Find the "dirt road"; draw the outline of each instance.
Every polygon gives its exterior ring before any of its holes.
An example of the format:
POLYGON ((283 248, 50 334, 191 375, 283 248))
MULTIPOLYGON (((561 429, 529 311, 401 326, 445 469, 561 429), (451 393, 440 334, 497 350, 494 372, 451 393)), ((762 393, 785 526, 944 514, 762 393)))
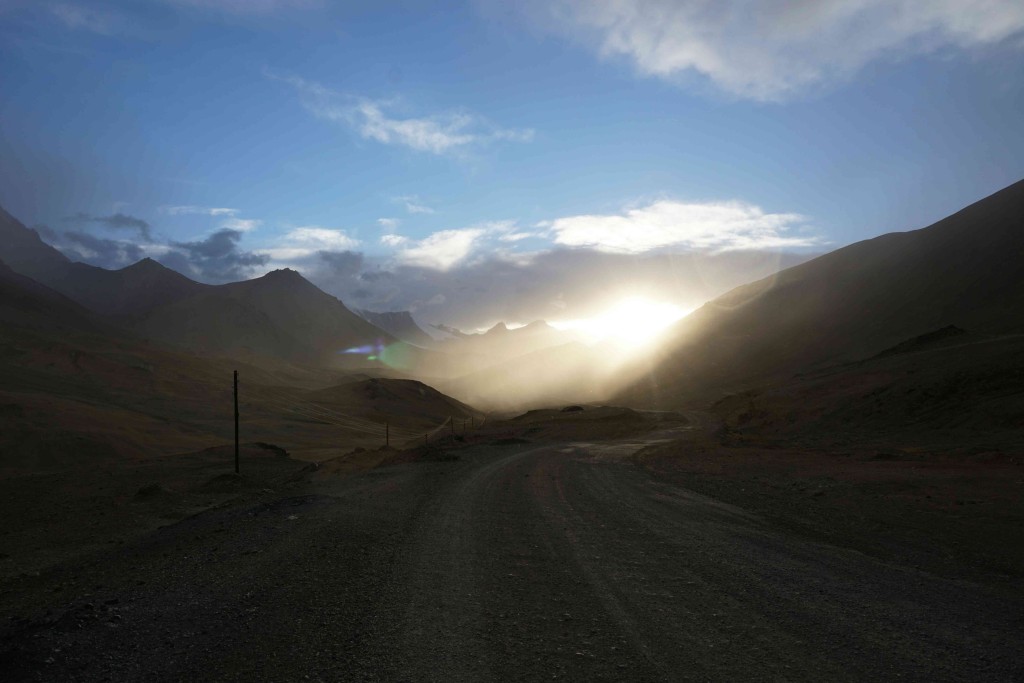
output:
POLYGON ((740 509, 651 479, 647 473, 595 446, 567 444, 540 448, 524 445, 465 449, 459 461, 409 464, 378 469, 348 479, 321 482, 316 490, 270 494, 258 505, 204 513, 87 561, 0 585, 0 667, 7 680, 581 680, 1021 680, 1024 676, 1024 598, 994 594, 986 588, 884 563, 854 551, 802 539, 740 509))

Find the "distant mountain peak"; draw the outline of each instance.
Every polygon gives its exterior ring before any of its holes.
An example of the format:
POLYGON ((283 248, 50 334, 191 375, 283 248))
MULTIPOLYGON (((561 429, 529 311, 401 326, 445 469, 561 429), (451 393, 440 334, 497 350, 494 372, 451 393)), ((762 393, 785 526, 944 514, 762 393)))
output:
POLYGON ((264 285, 272 285, 276 287, 287 286, 293 287, 298 286, 307 286, 315 288, 313 284, 297 271, 289 268, 284 268, 271 271, 260 277, 235 283, 233 285, 239 285, 248 283, 257 287, 264 285))
POLYGON ((424 347, 432 346, 436 341, 417 324, 410 311, 377 312, 366 310, 355 310, 354 312, 365 320, 385 331, 406 342, 424 347))
POLYGON ((487 331, 487 334, 496 333, 500 333, 507 332, 508 328, 505 322, 499 322, 487 331))
POLYGON ((464 338, 472 336, 455 327, 438 323, 430 326, 441 332, 449 335, 454 338, 464 338))
POLYGON ((274 269, 256 280, 262 280, 270 282, 308 282, 304 276, 297 271, 290 268, 274 269))
POLYGON ((125 271, 137 271, 146 272, 151 271, 155 272, 160 271, 168 271, 170 269, 149 257, 146 257, 122 269, 125 271))

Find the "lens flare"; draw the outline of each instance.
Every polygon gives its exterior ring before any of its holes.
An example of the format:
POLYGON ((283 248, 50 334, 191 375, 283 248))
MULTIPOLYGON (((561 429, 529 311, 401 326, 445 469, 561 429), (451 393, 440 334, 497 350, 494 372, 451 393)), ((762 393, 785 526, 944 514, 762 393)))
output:
POLYGON ((406 369, 410 367, 413 361, 411 347, 402 341, 390 344, 384 344, 383 340, 378 339, 376 343, 353 347, 339 351, 339 354, 362 356, 368 361, 378 362, 386 366, 397 369, 406 369))

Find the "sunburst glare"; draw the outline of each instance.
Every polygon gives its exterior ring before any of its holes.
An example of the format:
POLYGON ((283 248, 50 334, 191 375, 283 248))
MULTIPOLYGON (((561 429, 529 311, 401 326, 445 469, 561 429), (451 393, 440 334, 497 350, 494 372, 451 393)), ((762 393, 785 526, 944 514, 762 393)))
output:
POLYGON ((670 303, 653 301, 644 297, 631 297, 619 301, 595 317, 550 322, 552 326, 558 329, 574 331, 582 335, 585 340, 591 343, 596 343, 608 340, 620 342, 634 347, 644 345, 656 338, 663 330, 689 313, 690 311, 670 303))

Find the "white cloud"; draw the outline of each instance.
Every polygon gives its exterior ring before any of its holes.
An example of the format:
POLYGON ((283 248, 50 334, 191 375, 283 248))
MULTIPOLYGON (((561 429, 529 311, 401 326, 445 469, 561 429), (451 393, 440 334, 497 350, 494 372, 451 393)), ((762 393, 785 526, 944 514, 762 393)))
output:
POLYGON ((409 196, 403 196, 395 197, 393 201, 404 205, 406 211, 411 214, 433 214, 437 212, 434 209, 424 203, 414 194, 409 196))
POLYGON ((549 230, 556 243, 572 247, 588 247, 603 251, 636 254, 667 247, 723 251, 743 249, 773 249, 812 246, 821 242, 814 236, 786 236, 785 232, 803 226, 805 218, 797 214, 787 213, 777 214, 767 213, 755 205, 738 201, 701 203, 686 203, 668 200, 661 200, 640 208, 633 208, 616 215, 583 215, 560 218, 550 222, 549 230))
POLYGON ((221 223, 221 227, 242 232, 249 232, 254 230, 262 224, 262 220, 256 219, 242 219, 233 217, 227 219, 221 223))
POLYGON ((521 232, 509 232, 504 234, 500 235, 499 240, 505 242, 516 242, 530 238, 543 237, 543 233, 521 232))
POLYGON ((400 223, 400 220, 395 218, 379 218, 377 221, 378 225, 386 232, 390 233, 395 231, 400 223))
MULTIPOLYGON (((468 228, 445 230, 431 234, 428 238, 414 242, 397 253, 396 258, 401 265, 416 266, 441 270, 446 270, 465 261, 474 253, 481 253, 487 245, 494 245, 493 238, 500 239, 516 230, 516 221, 502 220, 481 223, 468 228)), ((388 246, 398 246, 411 243, 405 237, 391 242, 388 246)), ((499 255, 494 249, 489 249, 492 256, 499 255)), ((383 241, 390 236, 384 236, 383 241)))
POLYGON ((329 251, 340 251, 352 249, 360 245, 360 241, 346 234, 345 230, 325 228, 318 226, 305 226, 292 229, 284 236, 284 240, 290 243, 301 245, 305 248, 312 251, 322 250, 329 251))
POLYGON ((404 236, 396 234, 386 234, 381 236, 379 241, 386 246, 393 247, 398 247, 408 243, 408 238, 404 236))
POLYGON ((481 227, 453 230, 446 230, 435 233, 398 253, 398 260, 404 264, 442 270, 446 270, 462 261, 471 254, 478 240, 486 234, 488 229, 481 227))
POLYGON ((397 119, 386 116, 381 109, 382 103, 362 99, 350 112, 353 124, 362 136, 385 144, 401 144, 416 150, 432 152, 438 154, 444 153, 455 147, 463 146, 475 141, 475 136, 465 131, 472 122, 471 118, 463 114, 448 115, 443 117, 397 119))
POLYGON ((215 207, 206 207, 191 205, 185 205, 181 206, 164 206, 159 209, 164 213, 171 215, 196 214, 200 215, 217 216, 234 216, 239 213, 239 209, 215 207))
POLYGON ((349 235, 343 230, 314 226, 293 227, 278 239, 276 244, 271 247, 261 250, 257 253, 270 257, 276 266, 286 265, 295 266, 303 266, 320 252, 330 252, 349 251, 360 246, 360 241, 349 235))
POLYGON ((389 145, 401 145, 411 149, 440 155, 463 149, 471 145, 477 145, 495 141, 530 141, 534 135, 532 129, 505 129, 494 126, 474 114, 460 111, 443 113, 427 116, 402 118, 386 111, 396 107, 396 101, 373 99, 348 95, 332 90, 320 84, 290 75, 281 75, 271 71, 265 71, 268 77, 288 83, 300 93, 304 107, 316 117, 349 126, 365 139, 389 145))
POLYGON ((595 44, 601 55, 628 58, 641 74, 672 79, 691 74, 703 76, 730 93, 759 100, 779 100, 820 84, 847 77, 871 62, 948 48, 969 49, 995 44, 1024 32, 1024 3, 1017 0, 904 0, 790 0, 760 3, 741 0, 559 0, 553 5, 544 4, 546 22, 595 44))

